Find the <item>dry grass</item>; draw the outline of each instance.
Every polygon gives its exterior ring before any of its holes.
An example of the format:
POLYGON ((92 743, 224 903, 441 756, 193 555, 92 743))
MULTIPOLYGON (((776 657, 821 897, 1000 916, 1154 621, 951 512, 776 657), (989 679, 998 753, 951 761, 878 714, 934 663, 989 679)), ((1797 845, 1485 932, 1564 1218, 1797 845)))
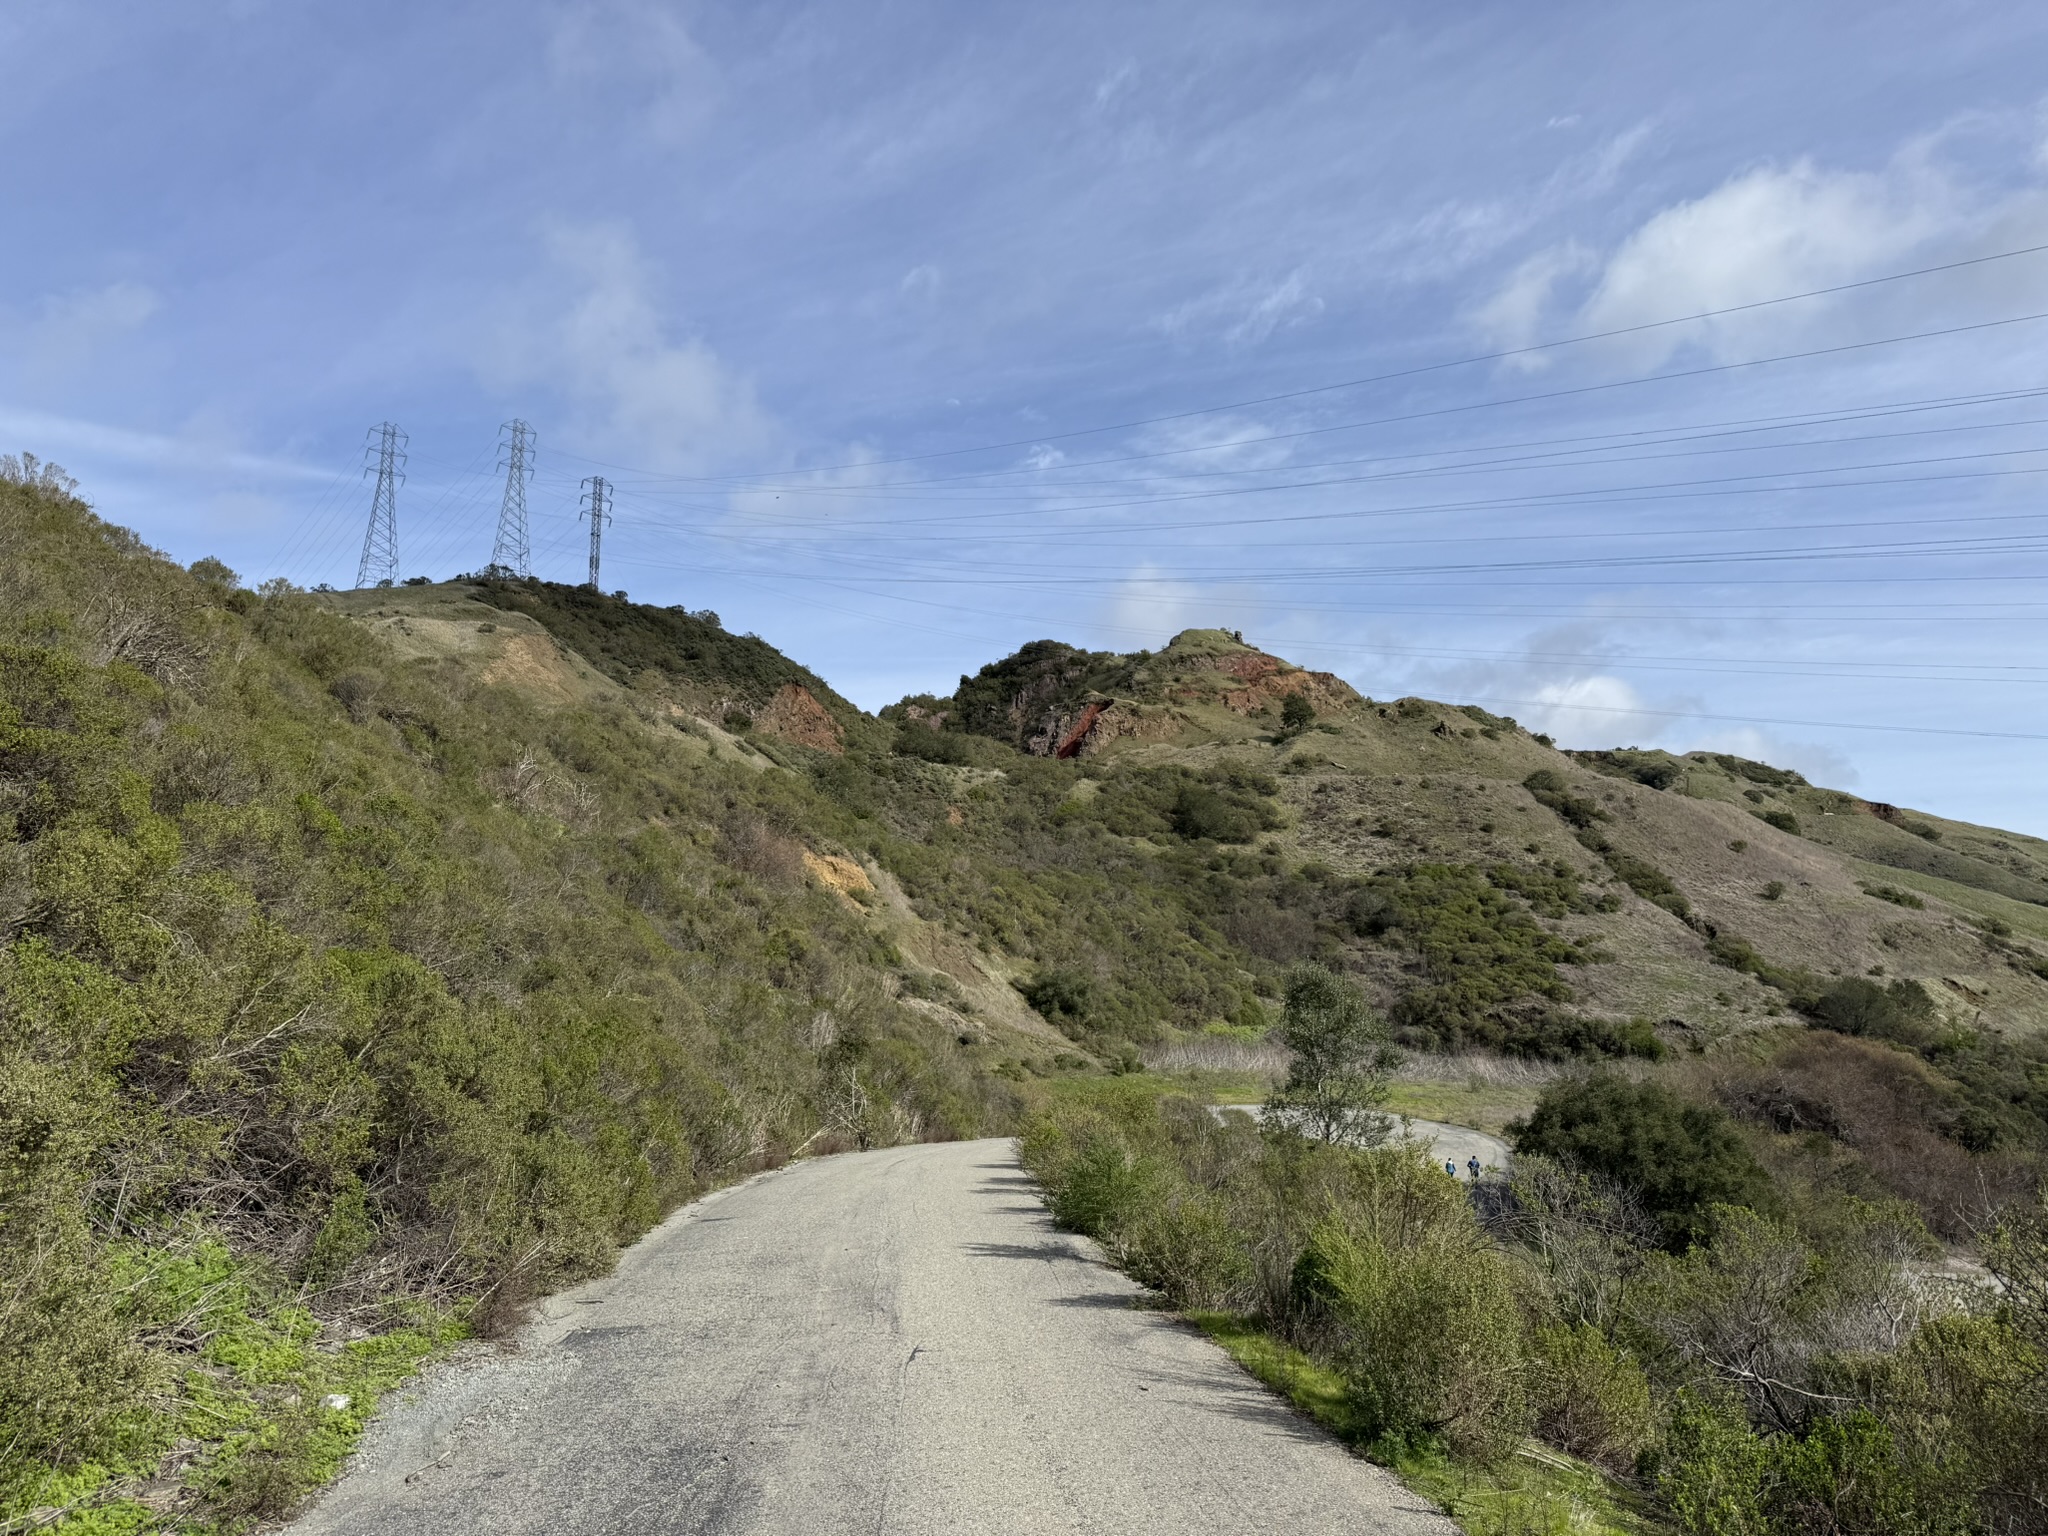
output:
POLYGON ((1284 1046, 1270 1040, 1246 1041, 1220 1036, 1201 1036, 1149 1048, 1142 1053, 1143 1064, 1151 1071, 1167 1074, 1191 1072, 1221 1073, 1267 1079, 1275 1084, 1285 1077, 1292 1055, 1284 1046))

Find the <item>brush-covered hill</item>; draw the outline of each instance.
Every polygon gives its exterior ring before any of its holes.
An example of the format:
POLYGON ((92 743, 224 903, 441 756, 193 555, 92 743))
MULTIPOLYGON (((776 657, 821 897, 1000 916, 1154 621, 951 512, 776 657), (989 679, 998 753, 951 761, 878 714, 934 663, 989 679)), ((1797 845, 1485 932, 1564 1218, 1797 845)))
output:
POLYGON ((1358 978, 1416 1052, 1749 1062, 1743 1111, 1765 1130, 1814 1132, 1840 1153, 1842 1189, 1902 1192, 1939 1218, 1955 1189, 2012 1185, 2048 1139, 2048 843, 1863 801, 1730 756, 1561 752, 1500 716, 1414 698, 1381 702, 1210 629, 1128 656, 1039 641, 934 695, 867 715, 760 638, 729 635, 716 617, 551 583, 475 578, 348 593, 246 588, 215 560, 181 570, 50 482, 0 486, 0 1522, 76 1507, 138 1529, 274 1516, 334 1466, 380 1391, 461 1327, 492 1328, 534 1294, 596 1271, 669 1208, 726 1179, 810 1152, 1010 1130, 1037 1082, 1125 1070, 1169 1042, 1258 1039, 1274 1022, 1287 968, 1311 958, 1358 978), (1850 1080, 1763 1071, 1811 1023, 1879 1039, 1911 1068, 1850 1080))

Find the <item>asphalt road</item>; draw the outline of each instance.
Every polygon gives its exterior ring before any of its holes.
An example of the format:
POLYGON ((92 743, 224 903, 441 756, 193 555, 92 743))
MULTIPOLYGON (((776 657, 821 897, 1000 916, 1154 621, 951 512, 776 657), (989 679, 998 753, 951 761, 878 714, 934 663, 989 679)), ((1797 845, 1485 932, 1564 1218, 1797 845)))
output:
POLYGON ((616 1275, 554 1298, 512 1351, 481 1351, 439 1368, 379 1420, 343 1477, 291 1530, 301 1536, 726 1533, 1092 1534, 1139 1536, 1265 1532, 1454 1536, 1456 1527, 1396 1481, 1293 1414, 1186 1324, 1132 1305, 1139 1288, 1096 1260, 1085 1240, 1053 1232, 1007 1140, 908 1147, 799 1163, 688 1207, 629 1252, 616 1275))

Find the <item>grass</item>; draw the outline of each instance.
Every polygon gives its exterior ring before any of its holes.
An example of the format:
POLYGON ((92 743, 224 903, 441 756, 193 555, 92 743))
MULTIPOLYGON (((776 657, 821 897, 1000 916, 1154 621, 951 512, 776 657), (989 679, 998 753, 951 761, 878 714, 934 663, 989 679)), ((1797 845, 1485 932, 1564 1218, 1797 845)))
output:
POLYGON ((1541 1085, 1493 1083, 1474 1080, 1463 1083, 1397 1081, 1391 1084, 1385 1109, 1390 1113, 1476 1129, 1500 1136, 1508 1124, 1533 1110, 1541 1085))
POLYGON ((393 1309, 376 1335, 343 1341, 328 1337, 314 1314, 275 1285, 275 1277, 239 1260, 217 1241, 201 1239, 173 1248, 127 1247, 115 1256, 115 1278, 139 1309, 205 1341, 155 1402, 129 1456, 85 1463, 48 1479, 13 1516, 64 1536, 116 1536, 174 1530, 225 1536, 287 1512, 303 1495, 333 1478, 386 1394, 469 1335, 462 1310, 412 1303, 393 1309))
POLYGON ((1590 1466, 1532 1442, 1498 1467, 1482 1468, 1453 1462, 1440 1449, 1379 1441, 1364 1443, 1359 1417, 1338 1374, 1266 1332, 1256 1321, 1228 1313, 1196 1312, 1189 1319, 1253 1377, 1288 1400, 1293 1407, 1363 1455, 1390 1468, 1409 1486, 1433 1501, 1474 1536, 1653 1536, 1670 1528, 1647 1514, 1633 1493, 1590 1466))

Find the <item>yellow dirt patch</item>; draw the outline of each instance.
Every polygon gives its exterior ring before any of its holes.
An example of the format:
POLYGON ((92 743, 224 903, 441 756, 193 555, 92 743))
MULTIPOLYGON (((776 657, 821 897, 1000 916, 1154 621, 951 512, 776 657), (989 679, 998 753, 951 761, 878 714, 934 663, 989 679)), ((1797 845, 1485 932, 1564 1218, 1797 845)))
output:
POLYGON ((553 703, 570 703, 576 696, 569 679, 569 670, 550 638, 536 635, 515 635, 504 640, 498 655, 481 673, 482 682, 515 687, 553 703))
POLYGON ((873 892, 874 886, 864 869, 851 859, 836 855, 823 855, 804 849, 802 860, 806 872, 820 883, 844 895, 850 895, 856 891, 873 892))

